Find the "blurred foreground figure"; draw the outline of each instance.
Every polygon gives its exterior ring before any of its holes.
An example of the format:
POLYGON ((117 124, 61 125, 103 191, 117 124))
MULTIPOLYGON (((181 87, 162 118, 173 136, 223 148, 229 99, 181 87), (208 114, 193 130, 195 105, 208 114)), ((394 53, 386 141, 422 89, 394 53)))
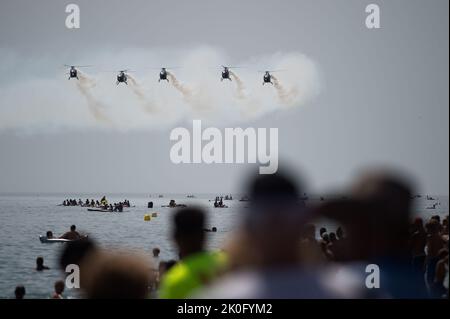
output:
POLYGON ((89 276, 92 268, 91 264, 96 261, 95 257, 100 250, 92 239, 86 238, 78 240, 69 242, 65 244, 60 255, 59 260, 59 265, 62 272, 66 273, 66 267, 70 265, 78 265, 80 272, 80 287, 83 292, 84 283, 89 276))
MULTIPOLYGON (((417 259, 423 260, 423 255, 420 251, 424 245, 422 233, 418 233, 414 243, 416 247, 414 256, 411 255, 410 228, 409 222, 411 214, 411 186, 395 175, 383 172, 373 172, 361 176, 352 187, 352 198, 348 200, 339 200, 325 204, 318 210, 322 216, 333 219, 344 226, 347 232, 346 247, 342 247, 345 251, 341 270, 351 273, 364 274, 363 280, 371 274, 378 275, 371 270, 365 275, 366 265, 377 265, 379 269, 379 280, 373 281, 379 283, 379 288, 365 285, 364 290, 359 286, 361 297, 370 298, 427 298, 423 274, 418 270, 417 259)), ((335 289, 339 289, 342 282, 336 281, 332 285, 335 289)), ((420 221, 416 221, 418 228, 420 228, 420 221)))
MULTIPOLYGON (((251 206, 245 217, 240 236, 245 243, 238 254, 252 256, 246 265, 241 263, 237 269, 202 293, 200 297, 211 298, 234 298, 238 299, 259 298, 329 298, 333 296, 324 289, 319 279, 318 266, 313 270, 300 264, 298 249, 298 243, 300 239, 300 231, 306 217, 305 207, 299 203, 300 192, 292 180, 279 172, 272 175, 258 175, 253 181, 248 192, 252 199, 251 206)), ((229 257, 234 259, 236 254, 229 257)))
POLYGON ((151 260, 137 253, 117 250, 105 250, 98 247, 91 239, 86 238, 67 243, 60 257, 60 267, 64 271, 68 265, 74 264, 79 266, 80 282, 80 286, 83 297, 94 299, 140 299, 147 298, 149 294, 149 287, 154 286, 155 275, 152 271, 151 266, 151 260))
POLYGON ((223 253, 219 252, 209 252, 205 251, 205 215, 201 209, 189 208, 187 209, 182 209, 175 214, 173 222, 174 225, 173 238, 178 248, 180 261, 170 268, 161 278, 160 286, 159 297, 167 299, 172 298, 180 299, 189 297, 197 290, 202 288, 213 280, 224 271, 226 264, 226 259, 223 253))
POLYGON ((88 298, 93 299, 144 299, 148 297, 149 291, 149 287, 153 286, 154 277, 152 273, 149 269, 150 261, 143 256, 117 251, 105 252, 99 253, 95 256, 96 261, 90 264, 91 266, 89 278, 84 283, 84 290, 88 298))

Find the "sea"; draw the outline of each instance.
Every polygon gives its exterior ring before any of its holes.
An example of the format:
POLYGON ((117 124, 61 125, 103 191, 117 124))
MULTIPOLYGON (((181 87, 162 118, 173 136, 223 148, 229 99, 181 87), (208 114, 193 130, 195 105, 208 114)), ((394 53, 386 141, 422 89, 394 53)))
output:
MULTIPOLYGON (((176 259, 177 255, 176 248, 171 238, 171 228, 172 216, 177 209, 161 207, 173 199, 179 204, 202 206, 207 212, 207 228, 216 227, 218 232, 208 232, 206 240, 208 249, 217 249, 223 246, 241 223, 242 217, 248 209, 248 202, 238 201, 241 195, 233 193, 233 200, 223 201, 229 208, 213 208, 213 200, 217 194, 193 194, 195 198, 188 198, 186 194, 106 194, 108 200, 113 203, 128 199, 133 207, 124 209, 123 213, 91 212, 86 208, 78 206, 68 207, 60 205, 66 198, 77 199, 99 199, 105 194, 0 194, 0 298, 13 298, 16 285, 25 285, 27 298, 49 298, 53 291, 54 282, 66 276, 58 267, 58 259, 65 243, 40 243, 39 236, 50 230, 57 236, 69 230, 70 226, 75 224, 78 231, 91 237, 101 246, 107 248, 117 248, 141 251, 151 256, 152 249, 156 247, 160 248, 160 260, 176 259), (34 269, 37 256, 42 256, 49 270, 39 272, 34 269), (143 215, 157 213, 157 217, 145 222, 143 215), (149 201, 153 202, 153 208, 147 208, 149 201)), ((449 196, 434 196, 428 197, 424 195, 414 200, 414 214, 426 219, 434 215, 446 216, 449 211, 449 196)), ((316 222, 317 228, 324 226, 331 232, 336 230, 337 225, 330 221, 322 220, 316 222)), ((78 289, 66 289, 64 295, 68 298, 79 298, 78 289)), ((307 201, 307 206, 318 204, 320 196, 311 196, 307 201)))

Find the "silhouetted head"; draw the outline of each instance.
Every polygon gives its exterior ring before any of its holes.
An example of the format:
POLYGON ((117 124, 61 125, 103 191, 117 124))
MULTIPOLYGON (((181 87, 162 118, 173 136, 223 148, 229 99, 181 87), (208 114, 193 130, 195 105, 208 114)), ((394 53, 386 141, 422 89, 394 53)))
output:
POLYGON ((46 236, 48 238, 53 238, 53 234, 52 231, 47 231, 46 236))
POLYGON ((60 294, 58 295, 62 294, 65 288, 65 284, 64 281, 60 280, 59 280, 57 281, 56 281, 54 285, 55 293, 60 294))
POLYGON ((180 210, 174 215, 173 222, 173 237, 179 249, 180 258, 183 258, 191 254, 202 251, 204 246, 204 235, 205 215, 202 209, 196 208, 185 208, 180 210))
POLYGON ((321 227, 323 228, 320 228, 319 233, 319 234, 321 238, 323 234, 327 232, 327 229, 325 227, 321 227))
POLYGON ((408 254, 408 244, 410 221, 411 195, 412 193, 410 183, 403 178, 391 173, 373 171, 360 176, 352 186, 350 199, 332 201, 321 206, 319 210, 322 216, 333 219, 344 225, 350 241, 348 251, 352 253, 348 258, 363 259, 369 259, 392 256, 403 257, 408 254))
POLYGON ((159 258, 160 250, 160 249, 156 247, 154 249, 153 247, 152 254, 153 252, 153 257, 157 258, 158 256, 159 258))
POLYGON ((84 238, 75 241, 67 242, 65 245, 59 259, 59 264, 62 270, 65 271, 66 267, 70 264, 80 265, 81 261, 90 253, 96 250, 97 248, 96 244, 92 240, 88 238, 84 238))
POLYGON ((26 293, 26 290, 24 286, 22 285, 20 285, 15 288, 15 298, 18 299, 23 299, 26 293))
POLYGON ((440 224, 440 216, 438 215, 434 215, 430 218, 433 219, 437 220, 440 224))
POLYGON ((70 228, 71 231, 75 231, 76 230, 76 226, 74 225, 73 224, 70 228))
POLYGON ((93 299, 143 299, 147 297, 149 288, 153 283, 152 275, 149 271, 148 266, 150 261, 139 255, 131 254, 124 252, 111 252, 99 254, 96 258, 96 261, 91 264, 89 269, 90 275, 83 286, 88 298, 93 299))
POLYGON ((389 222, 388 226, 394 223, 402 224, 403 228, 408 221, 410 213, 411 203, 411 187, 406 181, 399 177, 386 173, 378 172, 364 174, 353 186, 353 198, 364 201, 373 207, 377 218, 382 223, 389 222))
POLYGON ((301 213, 301 208, 299 198, 299 189, 293 180, 281 172, 272 174, 257 175, 250 184, 248 192, 252 200, 250 210, 248 216, 249 223, 257 226, 260 221, 263 225, 265 220, 271 220, 275 218, 284 221, 288 219, 298 220, 301 213))
POLYGON ((295 243, 300 237, 300 230, 306 214, 303 207, 300 204, 298 187, 291 178, 279 171, 277 173, 269 175, 257 175, 251 183, 248 192, 252 200, 250 209, 246 213, 246 217, 244 226, 249 235, 250 243, 257 254, 259 254, 260 262, 266 266, 277 266, 283 264, 292 264, 297 257, 297 249, 295 243))

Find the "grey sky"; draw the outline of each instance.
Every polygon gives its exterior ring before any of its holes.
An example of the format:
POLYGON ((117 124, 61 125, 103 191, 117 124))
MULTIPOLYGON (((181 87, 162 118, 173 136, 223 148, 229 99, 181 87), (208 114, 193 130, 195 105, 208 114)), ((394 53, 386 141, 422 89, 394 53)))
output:
MULTIPOLYGON (((310 185, 315 192, 347 184, 357 170, 368 165, 388 165, 400 168, 414 175, 425 193, 448 194, 449 190, 449 85, 448 0, 350 1, 317 0, 299 1, 275 1, 271 0, 239 1, 198 0, 188 1, 42 1, 1 0, 0 5, 0 49, 6 50, 17 57, 3 57, 0 68, 4 72, 0 84, 0 94, 8 84, 6 74, 11 76, 11 81, 20 83, 47 71, 51 74, 63 63, 82 60, 105 51, 126 56, 128 49, 160 49, 177 51, 207 45, 226 51, 230 60, 241 61, 257 55, 294 51, 304 53, 318 64, 323 81, 323 87, 319 95, 304 107, 272 113, 240 125, 256 127, 279 127, 280 158, 309 177, 310 185), (364 7, 370 3, 378 3, 381 8, 381 30, 366 30, 364 7), (65 29, 65 4, 79 3, 81 11, 81 30, 65 29), (30 61, 43 59, 46 63, 29 67, 30 61), (18 58, 23 59, 25 68, 12 61, 18 58)), ((237 188, 248 165, 173 165, 169 159, 169 128, 152 131, 115 132, 75 129, 43 133, 26 133, 12 129, 0 130, 0 192, 230 192, 237 188)))

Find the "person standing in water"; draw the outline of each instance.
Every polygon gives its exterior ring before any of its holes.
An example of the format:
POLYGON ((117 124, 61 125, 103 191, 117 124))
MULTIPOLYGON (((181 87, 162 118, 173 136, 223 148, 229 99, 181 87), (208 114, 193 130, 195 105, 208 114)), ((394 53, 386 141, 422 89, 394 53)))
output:
POLYGON ((62 239, 73 240, 77 240, 81 238, 81 236, 76 230, 76 226, 74 225, 72 225, 69 232, 67 232, 60 237, 62 239))
POLYGON ((55 282, 54 287, 54 292, 52 296, 52 299, 62 299, 64 298, 62 294, 64 291, 65 285, 64 281, 60 280, 59 280, 55 282))

